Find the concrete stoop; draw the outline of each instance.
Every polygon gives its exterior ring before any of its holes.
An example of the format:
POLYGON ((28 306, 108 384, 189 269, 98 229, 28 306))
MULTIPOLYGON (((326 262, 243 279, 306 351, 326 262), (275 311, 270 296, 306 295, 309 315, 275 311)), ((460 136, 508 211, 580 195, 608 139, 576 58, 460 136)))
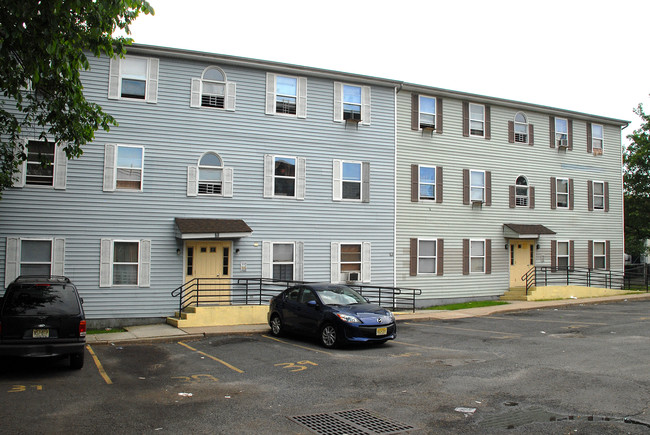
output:
MULTIPOLYGON (((499 297, 499 300, 504 301, 528 301, 529 299, 526 293, 526 287, 514 287, 505 292, 502 296, 499 297)), ((529 290, 529 296, 535 291, 535 286, 529 290)))
POLYGON ((167 323, 178 328, 210 326, 230 326, 239 325, 262 324, 267 322, 268 305, 242 305, 238 306, 228 305, 219 305, 217 306, 188 307, 181 312, 175 312, 175 317, 167 317, 167 323))

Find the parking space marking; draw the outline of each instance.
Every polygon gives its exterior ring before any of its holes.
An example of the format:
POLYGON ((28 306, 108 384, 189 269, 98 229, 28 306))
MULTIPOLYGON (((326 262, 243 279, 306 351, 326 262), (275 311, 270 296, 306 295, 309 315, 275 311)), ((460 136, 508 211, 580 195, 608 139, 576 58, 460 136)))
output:
POLYGON ((107 384, 112 384, 112 381, 105 371, 101 363, 96 355, 90 345, 86 345, 87 350, 88 350, 91 355, 100 374, 107 384))
POLYGON ((609 324, 607 323, 587 322, 571 320, 552 320, 530 319, 510 317, 486 316, 485 319, 507 320, 526 321, 530 322, 549 323, 561 323, 568 324, 566 323, 573 324, 571 323, 583 325, 602 326, 606 326, 609 324))
MULTIPOLYGON (((436 324, 435 327, 438 328, 450 329, 466 331, 475 332, 480 332, 494 334, 499 334, 504 336, 504 338, 520 338, 521 334, 510 332, 505 332, 486 330, 479 329, 463 328, 457 327, 447 326, 436 324)), ((412 323, 408 323, 406 324, 412 325, 412 323)))
POLYGON ((215 361, 220 363, 234 371, 239 373, 243 375, 244 371, 222 360, 211 355, 194 348, 182 342, 178 342, 178 344, 183 346, 199 354, 207 357, 215 361))
POLYGON ((262 335, 262 337, 279 342, 285 344, 286 344, 303 349, 324 354, 331 355, 333 354, 330 352, 324 351, 317 349, 312 348, 291 343, 272 337, 266 335, 262 335))
POLYGON ((296 372, 305 370, 308 368, 307 365, 316 366, 318 366, 318 364, 307 360, 303 361, 299 361, 295 363, 282 363, 274 364, 274 366, 279 367, 277 366, 282 367, 288 369, 292 372, 296 372))
POLYGON ((430 350, 448 351, 453 352, 466 352, 465 350, 448 348, 438 347, 427 346, 410 343, 403 342, 394 340, 393 343, 403 345, 415 347, 430 350))

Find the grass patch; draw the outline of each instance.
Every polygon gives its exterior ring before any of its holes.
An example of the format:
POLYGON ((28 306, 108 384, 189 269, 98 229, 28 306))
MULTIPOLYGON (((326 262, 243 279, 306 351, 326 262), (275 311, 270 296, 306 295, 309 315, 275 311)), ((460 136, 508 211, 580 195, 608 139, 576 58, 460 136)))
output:
POLYGON ((509 302, 501 301, 471 301, 469 302, 435 306, 424 308, 430 310, 455 310, 473 308, 490 306, 505 305, 509 302))
POLYGON ((112 333, 122 332, 126 332, 126 330, 122 328, 106 328, 102 329, 91 329, 87 330, 87 335, 99 334, 112 333))

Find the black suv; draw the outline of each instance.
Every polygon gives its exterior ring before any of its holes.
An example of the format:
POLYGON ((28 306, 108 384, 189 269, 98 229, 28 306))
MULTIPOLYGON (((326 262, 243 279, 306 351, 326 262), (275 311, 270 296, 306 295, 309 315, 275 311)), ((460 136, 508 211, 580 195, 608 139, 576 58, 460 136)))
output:
POLYGON ((86 322, 81 300, 75 287, 68 278, 55 276, 20 276, 10 284, 6 290, 4 297, 0 299, 0 356, 41 357, 69 356, 70 367, 74 369, 82 369, 84 361, 84 351, 86 336, 86 322))

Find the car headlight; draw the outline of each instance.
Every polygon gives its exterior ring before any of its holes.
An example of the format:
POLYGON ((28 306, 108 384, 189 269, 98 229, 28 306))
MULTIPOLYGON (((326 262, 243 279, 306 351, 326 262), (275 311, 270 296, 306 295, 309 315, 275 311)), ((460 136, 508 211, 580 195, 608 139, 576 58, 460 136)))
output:
POLYGON ((390 319, 394 321, 395 319, 394 315, 391 311, 387 310, 386 309, 386 314, 390 319))
POLYGON ((348 323, 361 323, 361 322, 357 317, 345 314, 337 313, 336 315, 342 320, 348 323))

